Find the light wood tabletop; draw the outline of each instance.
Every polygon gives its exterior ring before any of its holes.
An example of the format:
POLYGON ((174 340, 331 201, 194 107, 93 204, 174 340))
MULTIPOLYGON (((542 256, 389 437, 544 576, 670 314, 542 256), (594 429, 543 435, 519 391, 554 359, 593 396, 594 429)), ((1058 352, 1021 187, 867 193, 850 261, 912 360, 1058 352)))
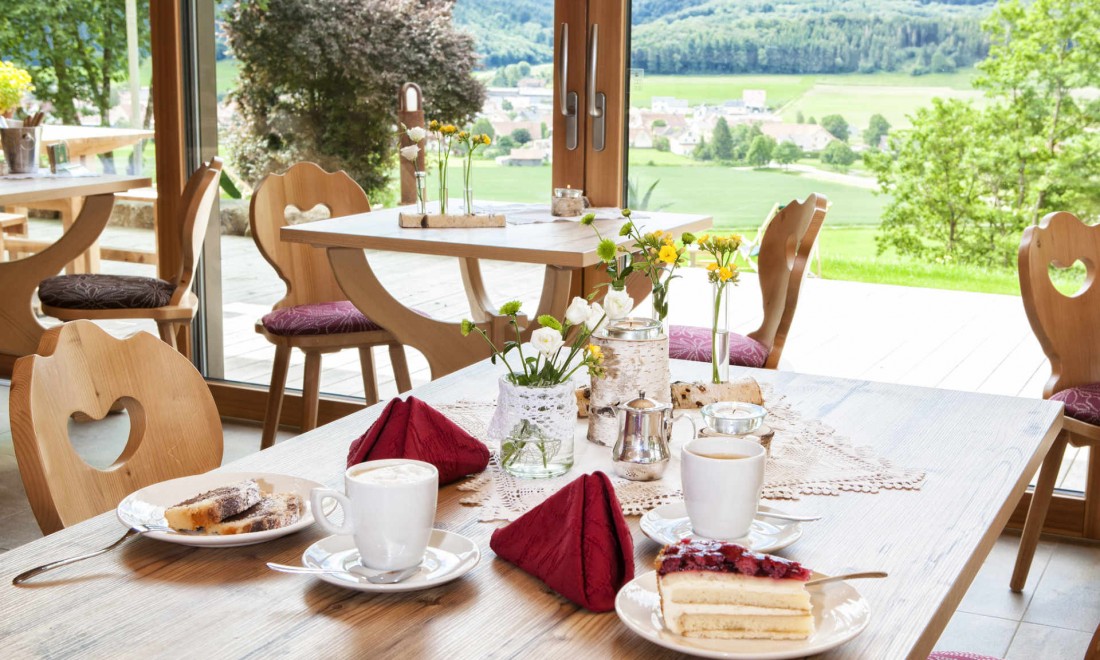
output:
POLYGON ((110 152, 116 149, 135 144, 144 139, 153 139, 155 135, 154 131, 145 129, 63 125, 43 124, 42 147, 44 154, 49 146, 62 142, 66 143, 70 156, 74 158, 110 152))
MULTIPOLYGON (((483 552, 482 562, 463 578, 442 587, 404 594, 369 595, 342 589, 306 576, 275 574, 264 562, 299 563, 303 550, 323 536, 316 527, 263 545, 225 549, 194 549, 141 538, 109 554, 46 574, 23 587, 10 586, 10 577, 41 563, 101 548, 124 532, 112 511, 0 556, 0 631, 5 657, 113 656, 266 657, 484 658, 541 657, 598 658, 679 657, 636 636, 613 613, 595 614, 577 608, 519 569, 495 557, 487 544, 495 525, 478 522, 478 509, 458 502, 466 494, 451 486, 441 489, 436 526, 472 537, 483 552)), ((770 371, 744 370, 784 395, 804 415, 817 418, 899 466, 927 471, 922 490, 811 496, 778 505, 787 512, 822 514, 822 521, 806 524, 803 537, 780 554, 827 573, 872 569, 888 571, 890 578, 852 583, 870 603, 871 623, 859 637, 824 657, 925 660, 1059 430, 1062 406, 1054 402, 864 382, 770 371)), ((340 489, 348 446, 381 412, 380 404, 221 468, 226 470, 292 473, 340 489)), ((431 403, 493 399, 498 368, 482 362, 414 390, 415 395, 431 403)), ((640 534, 637 517, 631 517, 637 573, 648 571, 659 548, 640 534)), ((671 374, 678 379, 707 378, 709 364, 673 361, 671 374)), ((610 460, 575 467, 571 474, 610 469, 610 460)))
POLYGON ((25 175, 0 175, 0 206, 24 206, 36 202, 59 199, 65 197, 84 197, 103 194, 109 194, 152 185, 149 177, 126 175, 64 176, 45 175, 33 178, 25 178, 25 175))

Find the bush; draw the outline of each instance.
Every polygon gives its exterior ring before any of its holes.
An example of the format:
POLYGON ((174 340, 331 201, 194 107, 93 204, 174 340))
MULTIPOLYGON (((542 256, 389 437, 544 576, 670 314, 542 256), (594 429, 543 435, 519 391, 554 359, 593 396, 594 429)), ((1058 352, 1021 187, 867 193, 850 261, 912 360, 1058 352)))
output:
POLYGON ((821 159, 822 163, 833 166, 837 170, 845 170, 857 160, 857 156, 853 150, 845 143, 840 141, 833 141, 824 149, 821 155, 821 159))
POLYGON ((225 28, 232 50, 241 63, 238 88, 230 94, 240 109, 231 128, 231 144, 240 176, 254 184, 269 172, 282 170, 299 161, 312 160, 328 170, 345 169, 369 194, 383 191, 394 165, 396 140, 394 134, 399 87, 406 82, 417 82, 423 90, 427 116, 465 124, 484 102, 484 87, 470 75, 476 63, 473 38, 453 28, 449 3, 423 3, 418 0, 269 0, 263 3, 231 3, 226 12, 225 28))
POLYGON ((665 136, 657 136, 654 140, 654 147, 657 151, 662 152, 668 152, 671 150, 671 146, 669 138, 665 136))

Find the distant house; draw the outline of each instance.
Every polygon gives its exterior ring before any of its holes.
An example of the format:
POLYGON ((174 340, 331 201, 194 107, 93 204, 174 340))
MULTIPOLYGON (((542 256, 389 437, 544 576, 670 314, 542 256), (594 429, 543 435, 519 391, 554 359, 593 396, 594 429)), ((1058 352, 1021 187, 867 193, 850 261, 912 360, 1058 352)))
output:
POLYGON ((771 137, 780 143, 787 141, 792 142, 805 152, 820 152, 831 142, 837 139, 819 125, 811 124, 776 123, 761 123, 760 128, 764 135, 771 137))
POLYGON ((742 95, 742 100, 746 108, 751 111, 761 112, 767 109, 767 95, 766 90, 752 89, 744 89, 742 95))
POLYGON ((534 121, 490 120, 496 136, 502 136, 509 135, 514 131, 518 129, 526 129, 534 139, 540 138, 542 122, 534 121))
POLYGON ((541 166, 547 162, 547 153, 545 149, 539 148, 512 148, 508 156, 501 156, 496 159, 497 163, 504 166, 541 166))
POLYGON ((653 148, 654 144, 653 136, 653 132, 650 128, 639 126, 629 128, 628 144, 631 148, 653 148))

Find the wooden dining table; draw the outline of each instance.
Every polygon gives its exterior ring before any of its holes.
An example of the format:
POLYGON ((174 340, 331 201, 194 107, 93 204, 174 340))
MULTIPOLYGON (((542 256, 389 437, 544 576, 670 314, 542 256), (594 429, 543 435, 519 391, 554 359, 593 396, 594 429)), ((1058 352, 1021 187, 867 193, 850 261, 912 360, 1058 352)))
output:
POLYGON ((35 352, 44 329, 35 315, 32 304, 35 291, 42 280, 57 274, 96 242, 109 220, 114 201, 114 193, 150 185, 150 178, 127 175, 100 175, 83 177, 45 176, 26 178, 19 175, 0 176, 0 207, 32 205, 37 202, 69 196, 86 198, 78 217, 59 239, 34 254, 12 261, 0 262, 0 346, 0 375, 8 374, 15 358, 35 352))
MULTIPOLYGON (((273 573, 264 562, 299 563, 304 550, 324 536, 316 526, 266 544, 234 548, 193 548, 140 538, 108 554, 44 574, 20 587, 10 585, 11 577, 35 565, 104 547, 125 531, 111 511, 0 556, 0 632, 4 657, 109 657, 634 658, 680 657, 637 636, 612 613, 592 614, 565 600, 530 575, 493 555, 488 541, 497 524, 479 522, 479 507, 458 501, 470 495, 453 485, 440 488, 436 527, 469 536, 482 550, 481 562, 468 574, 449 584, 414 593, 368 594, 347 590, 307 576, 273 573)), ((921 489, 817 496, 770 504, 793 514, 820 514, 821 521, 805 524, 802 538, 778 553, 827 574, 871 569, 888 571, 888 579, 852 582, 868 602, 871 622, 859 636, 821 657, 833 659, 924 659, 935 644, 1060 429, 1063 406, 1055 402, 757 370, 740 370, 766 384, 807 418, 817 419, 893 464, 927 472, 921 489)), ((380 415, 383 402, 223 467, 220 471, 288 473, 340 489, 349 444, 380 415)), ((412 394, 432 404, 492 400, 500 368, 484 361, 412 390, 412 394)), ((637 574, 650 570, 659 547, 641 534, 636 516, 629 517, 637 574)), ((707 379, 709 364, 672 361, 674 379, 707 379)), ((593 457, 572 469, 573 475, 611 469, 609 454, 580 452, 593 457)))
MULTIPOLYGON (((587 296, 595 291, 590 269, 601 262, 596 252, 598 241, 593 227, 567 220, 478 228, 399 228, 397 214, 412 207, 402 207, 282 227, 281 239, 327 249, 334 273, 346 296, 369 318, 391 332, 403 343, 424 353, 434 379, 487 357, 486 346, 478 336, 461 337, 458 324, 432 319, 404 305, 377 279, 365 250, 383 250, 403 253, 457 257, 473 320, 481 326, 499 347, 509 335, 508 318, 497 313, 498 307, 488 297, 479 267, 481 259, 545 265, 544 285, 535 318, 545 313, 560 317, 573 296, 587 296)), ((698 232, 713 226, 711 216, 646 211, 634 213, 634 221, 645 232, 660 230, 679 236, 683 232, 698 232)), ((634 239, 618 236, 625 217, 597 219, 594 225, 601 235, 627 247, 634 239)), ((646 277, 634 277, 631 292, 638 302, 648 293, 646 277)), ((548 206, 544 215, 550 219, 548 206)))

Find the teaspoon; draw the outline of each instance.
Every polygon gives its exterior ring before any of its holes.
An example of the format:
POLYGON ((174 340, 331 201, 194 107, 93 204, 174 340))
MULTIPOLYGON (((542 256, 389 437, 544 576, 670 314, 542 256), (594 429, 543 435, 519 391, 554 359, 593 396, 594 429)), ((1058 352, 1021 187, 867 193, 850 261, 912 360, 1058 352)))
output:
POLYGON ((267 566, 273 570, 286 573, 303 574, 351 574, 364 579, 373 584, 395 584, 405 580, 419 572, 419 566, 373 574, 369 573, 364 567, 357 565, 350 566, 346 570, 317 568, 281 564, 268 561, 267 566))

